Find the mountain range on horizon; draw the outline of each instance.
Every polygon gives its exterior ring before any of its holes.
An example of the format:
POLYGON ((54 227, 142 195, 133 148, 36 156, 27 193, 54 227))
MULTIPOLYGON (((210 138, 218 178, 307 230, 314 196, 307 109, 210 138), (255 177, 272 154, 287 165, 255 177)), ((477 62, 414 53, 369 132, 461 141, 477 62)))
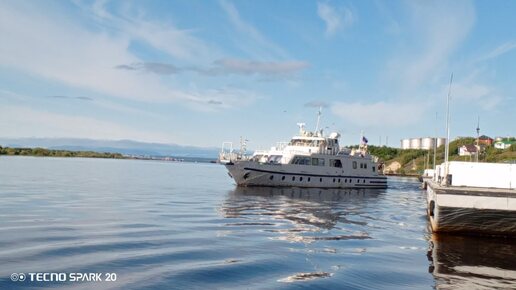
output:
POLYGON ((198 157, 205 158, 217 158, 219 149, 214 147, 207 147, 187 146, 174 144, 154 143, 129 140, 105 140, 74 138, 38 138, 34 137, 18 138, 4 138, 0 137, 0 146, 7 147, 38 147, 57 150, 87 151, 118 153, 129 155, 152 156, 198 157))

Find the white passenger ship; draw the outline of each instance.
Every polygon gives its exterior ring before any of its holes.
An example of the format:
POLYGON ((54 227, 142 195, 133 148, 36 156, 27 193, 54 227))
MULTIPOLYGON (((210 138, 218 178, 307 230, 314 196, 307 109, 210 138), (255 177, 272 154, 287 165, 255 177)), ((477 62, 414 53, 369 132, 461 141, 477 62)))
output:
POLYGON ((237 153, 232 150, 225 150, 224 145, 219 158, 219 162, 225 164, 230 176, 235 180, 238 186, 310 187, 329 188, 387 188, 387 178, 380 173, 375 157, 370 155, 367 151, 367 142, 362 142, 360 148, 355 150, 339 147, 340 134, 332 133, 328 136, 323 136, 323 130, 318 130, 311 132, 305 130, 305 124, 298 124, 300 128, 299 135, 293 137, 289 143, 281 143, 267 151, 256 151, 251 156, 245 155, 245 149, 237 153))

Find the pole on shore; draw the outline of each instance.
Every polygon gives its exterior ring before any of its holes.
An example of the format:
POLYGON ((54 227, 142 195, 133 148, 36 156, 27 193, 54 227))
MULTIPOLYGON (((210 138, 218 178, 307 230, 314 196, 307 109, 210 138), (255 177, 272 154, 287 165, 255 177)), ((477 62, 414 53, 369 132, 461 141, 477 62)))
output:
POLYGON ((445 180, 447 180, 449 171, 449 153, 450 133, 450 106, 451 88, 453 80, 453 72, 451 75, 448 94, 447 99, 447 105, 446 126, 446 130, 447 136, 445 150, 445 180))

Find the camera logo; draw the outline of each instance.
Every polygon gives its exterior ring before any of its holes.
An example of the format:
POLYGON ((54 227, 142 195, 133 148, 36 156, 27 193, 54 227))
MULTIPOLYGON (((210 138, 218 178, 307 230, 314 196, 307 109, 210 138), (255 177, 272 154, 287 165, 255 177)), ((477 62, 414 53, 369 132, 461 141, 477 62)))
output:
POLYGON ((10 277, 12 281, 17 282, 15 281, 20 281, 22 282, 26 280, 26 275, 23 273, 12 273, 10 277))

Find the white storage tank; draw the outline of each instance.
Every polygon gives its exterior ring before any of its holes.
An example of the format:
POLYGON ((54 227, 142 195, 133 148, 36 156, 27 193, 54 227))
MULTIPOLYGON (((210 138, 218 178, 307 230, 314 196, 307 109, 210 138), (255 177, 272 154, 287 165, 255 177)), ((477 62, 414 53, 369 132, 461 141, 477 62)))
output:
POLYGON ((437 147, 439 147, 445 145, 446 141, 446 138, 437 138, 437 147))
POLYGON ((421 138, 411 138, 410 141, 410 149, 420 149, 421 147, 421 138))
POLYGON ((401 148, 404 149, 410 149, 410 139, 402 139, 401 142, 401 148))
POLYGON ((421 149, 430 150, 428 149, 433 149, 434 145, 434 142, 435 138, 429 137, 424 137, 426 138, 422 138, 421 143, 421 149))

